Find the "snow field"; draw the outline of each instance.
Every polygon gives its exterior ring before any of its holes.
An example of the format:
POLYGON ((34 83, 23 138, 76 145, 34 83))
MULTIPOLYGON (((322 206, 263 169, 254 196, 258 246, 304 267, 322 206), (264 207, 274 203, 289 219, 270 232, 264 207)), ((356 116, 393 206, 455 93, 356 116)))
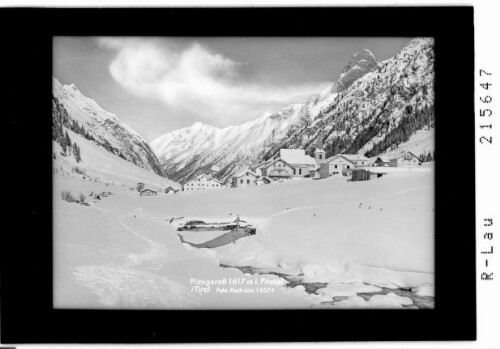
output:
MULTIPOLYGON (((377 292, 378 288, 411 288, 420 295, 432 295, 434 282, 433 267, 433 171, 388 173, 382 178, 364 182, 349 182, 332 178, 315 181, 293 181, 271 185, 236 189, 205 191, 191 195, 183 194, 142 197, 125 187, 83 180, 75 177, 55 175, 54 186, 55 307, 199 309, 311 308, 338 296, 350 297, 333 305, 351 307, 407 307, 407 301, 388 295, 376 295, 367 301, 355 295, 361 292, 377 292), (270 275, 248 275, 235 268, 221 268, 219 264, 254 267, 292 275, 302 274, 306 282, 327 282, 326 287, 319 289, 317 295, 305 293, 303 285, 292 288, 276 286, 273 294, 220 294, 213 289, 207 293, 191 292, 190 283, 191 278, 206 279, 240 278, 255 280, 278 277, 270 275), (202 220, 206 222, 232 222, 238 214, 242 220, 257 226, 257 234, 215 249, 199 249, 181 243, 177 235, 177 227, 189 220, 202 220), (85 192, 96 191, 106 188, 115 194, 92 203, 91 207, 65 202, 59 197, 62 189, 85 192)), ((192 232, 192 239, 203 239, 197 234, 213 232, 192 232)))

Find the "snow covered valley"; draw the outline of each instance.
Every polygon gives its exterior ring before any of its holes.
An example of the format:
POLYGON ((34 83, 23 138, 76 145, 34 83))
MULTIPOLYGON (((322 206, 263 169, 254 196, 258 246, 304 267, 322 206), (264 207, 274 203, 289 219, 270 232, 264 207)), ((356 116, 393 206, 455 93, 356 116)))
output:
POLYGON ((125 186, 89 181, 73 176, 54 174, 54 307, 59 308, 205 309, 354 308, 432 308, 434 303, 434 174, 431 166, 425 170, 393 172, 374 180, 350 183, 341 177, 318 180, 296 180, 268 185, 243 188, 234 188, 142 197, 125 186), (178 231, 189 221, 231 223, 238 217, 255 228, 255 233, 243 233, 234 240, 231 228, 178 231), (91 206, 63 201, 61 194, 65 189, 76 195, 83 192, 91 206), (88 193, 108 191, 113 194, 96 201, 88 193), (218 239, 217 243, 208 247, 202 244, 218 239))

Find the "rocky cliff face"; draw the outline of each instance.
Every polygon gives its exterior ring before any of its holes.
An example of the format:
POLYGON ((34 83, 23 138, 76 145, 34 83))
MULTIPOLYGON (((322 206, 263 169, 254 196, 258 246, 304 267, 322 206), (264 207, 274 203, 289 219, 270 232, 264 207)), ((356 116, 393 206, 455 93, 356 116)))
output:
POLYGON ((337 81, 330 87, 301 103, 289 106, 278 112, 264 115, 258 119, 239 125, 221 129, 206 125, 196 124, 191 127, 169 133, 153 141, 151 145, 166 172, 175 180, 185 181, 198 174, 209 171, 210 167, 217 164, 223 169, 216 176, 224 181, 238 171, 273 155, 282 148, 302 148, 311 154, 318 145, 324 146, 328 156, 340 153, 359 153, 371 156, 391 150, 407 140, 419 129, 433 127, 434 83, 434 39, 418 38, 413 40, 395 56, 384 61, 378 61, 369 50, 363 50, 355 54, 347 64, 337 81))
POLYGON ((355 54, 353 56, 343 70, 338 80, 335 84, 333 90, 332 88, 332 93, 339 93, 345 90, 351 86, 354 82, 372 70, 377 66, 377 61, 375 57, 372 52, 367 49, 363 49, 355 54))
POLYGON ((70 85, 62 85, 55 77, 53 80, 53 103, 56 107, 52 110, 63 110, 67 117, 67 125, 77 129, 77 132, 82 133, 89 139, 102 146, 109 151, 138 166, 163 176, 164 174, 161 166, 156 156, 146 141, 128 126, 119 120, 117 116, 101 108, 96 101, 85 96, 78 90, 74 84, 70 85), (63 108, 58 108, 59 104, 63 108))

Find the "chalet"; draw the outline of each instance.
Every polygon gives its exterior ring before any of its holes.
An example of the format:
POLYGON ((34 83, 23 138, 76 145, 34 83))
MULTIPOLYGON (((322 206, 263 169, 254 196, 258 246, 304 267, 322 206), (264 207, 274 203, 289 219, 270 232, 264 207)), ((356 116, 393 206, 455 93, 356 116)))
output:
POLYGON ((402 153, 396 157, 391 159, 389 165, 392 167, 413 167, 421 165, 421 161, 420 160, 416 155, 409 151, 407 151, 402 153))
POLYGON ((153 196, 157 195, 157 192, 151 189, 147 188, 140 191, 140 196, 153 196))
POLYGON ((165 195, 166 194, 176 194, 179 190, 174 188, 170 186, 168 187, 164 190, 165 195))
POLYGON ((262 175, 268 177, 272 179, 288 179, 294 175, 294 171, 296 173, 297 169, 287 162, 280 159, 276 158, 260 168, 262 175))
POLYGON ((326 159, 325 163, 321 164, 320 174, 322 178, 335 174, 344 174, 350 171, 355 168, 369 165, 369 159, 362 155, 352 154, 338 154, 326 159))
MULTIPOLYGON (((291 177, 304 177, 309 176, 309 170, 317 168, 317 163, 314 158, 305 154, 305 150, 301 149, 281 149, 271 160, 271 162, 279 159, 293 168, 292 172, 291 177)), ((266 172, 261 174, 266 175, 266 172)))
POLYGON ((183 191, 192 191, 210 189, 219 189, 223 187, 223 183, 216 179, 210 176, 205 174, 201 174, 195 178, 185 183, 182 188, 183 191))
POLYGON ((322 178, 328 177, 328 176, 336 174, 341 174, 345 170, 351 170, 356 167, 356 163, 350 160, 342 155, 336 155, 328 158, 324 164, 320 165, 321 167, 320 173, 322 178))
POLYGON ((259 176, 255 173, 249 169, 241 171, 232 177, 232 187, 243 187, 252 185, 256 185, 255 181, 259 176))
POLYGON ((342 154, 340 155, 354 163, 356 167, 368 166, 369 159, 363 155, 355 154, 342 154))

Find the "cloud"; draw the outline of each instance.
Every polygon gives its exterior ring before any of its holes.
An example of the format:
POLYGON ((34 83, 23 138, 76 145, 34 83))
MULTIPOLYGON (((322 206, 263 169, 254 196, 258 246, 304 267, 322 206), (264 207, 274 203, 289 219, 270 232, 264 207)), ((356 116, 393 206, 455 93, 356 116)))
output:
POLYGON ((265 82, 246 82, 240 73, 246 63, 233 61, 197 43, 185 46, 161 39, 111 38, 100 38, 98 42, 100 46, 117 51, 109 67, 112 77, 127 90, 135 95, 162 101, 166 106, 170 116, 193 119, 217 126, 226 126, 239 123, 259 117, 262 113, 280 108, 287 104, 300 102, 312 94, 320 91, 326 85, 322 83, 304 84, 296 86, 278 86, 265 82))

